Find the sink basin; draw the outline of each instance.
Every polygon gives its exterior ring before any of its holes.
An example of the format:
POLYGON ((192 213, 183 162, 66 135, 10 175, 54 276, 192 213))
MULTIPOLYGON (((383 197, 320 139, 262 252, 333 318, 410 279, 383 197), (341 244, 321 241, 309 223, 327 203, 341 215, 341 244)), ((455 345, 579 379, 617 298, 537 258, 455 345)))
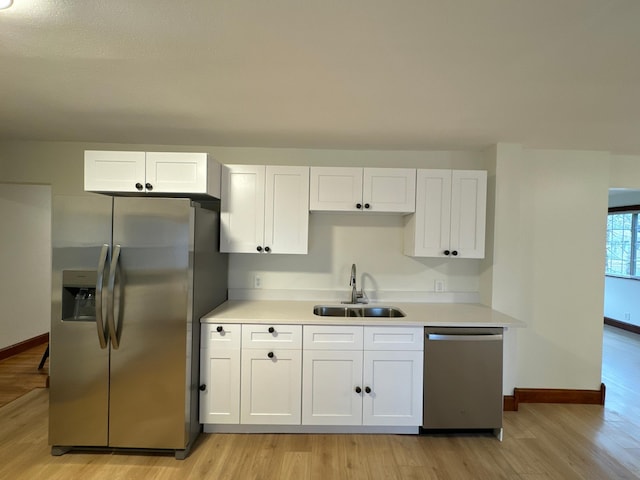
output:
POLYGON ((404 317, 405 315, 400 309, 388 306, 328 306, 318 305, 313 308, 313 313, 319 316, 342 317, 365 317, 388 318, 395 318, 404 317))

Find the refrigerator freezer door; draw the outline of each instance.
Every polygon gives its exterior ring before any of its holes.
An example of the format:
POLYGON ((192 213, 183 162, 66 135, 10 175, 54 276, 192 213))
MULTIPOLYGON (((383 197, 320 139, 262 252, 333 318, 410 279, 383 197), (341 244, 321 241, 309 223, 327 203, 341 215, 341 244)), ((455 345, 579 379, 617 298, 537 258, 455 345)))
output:
POLYGON ((119 273, 115 278, 110 300, 114 320, 116 341, 112 342, 109 429, 109 446, 131 448, 185 449, 188 440, 185 395, 188 385, 186 360, 191 328, 193 233, 193 212, 189 200, 156 198, 114 198, 113 239, 114 250, 120 246, 119 273))
MULTIPOLYGON (((52 204, 53 213, 52 250, 52 313, 50 347, 50 394, 49 443, 54 446, 106 446, 108 437, 109 348, 102 348, 95 317, 73 318, 73 308, 63 308, 63 303, 73 302, 73 296, 82 286, 79 282, 80 277, 90 278, 95 282, 103 245, 111 241, 111 198, 96 196, 54 196, 52 204), (63 283, 63 270, 73 271, 76 281, 64 288, 63 283)), ((93 287, 87 283, 86 288, 93 287)))

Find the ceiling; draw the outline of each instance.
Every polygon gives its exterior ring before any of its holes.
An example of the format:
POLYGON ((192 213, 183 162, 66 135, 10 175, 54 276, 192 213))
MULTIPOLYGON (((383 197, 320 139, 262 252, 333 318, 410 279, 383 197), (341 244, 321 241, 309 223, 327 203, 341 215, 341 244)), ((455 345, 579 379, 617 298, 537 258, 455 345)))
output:
POLYGON ((0 140, 47 140, 157 144, 370 149, 478 149, 500 141, 518 143, 531 147, 601 150, 640 155, 640 2, 633 0, 193 0, 183 2, 164 0, 14 0, 13 8, 0 12, 0 140))

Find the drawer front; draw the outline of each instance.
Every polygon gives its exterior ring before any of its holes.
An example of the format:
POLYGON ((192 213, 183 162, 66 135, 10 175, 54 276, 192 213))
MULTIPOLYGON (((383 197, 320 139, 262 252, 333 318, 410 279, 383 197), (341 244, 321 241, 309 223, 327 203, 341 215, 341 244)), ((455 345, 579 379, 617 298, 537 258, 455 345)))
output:
POLYGON ((240 349, 241 343, 241 324, 215 324, 202 324, 201 335, 201 348, 212 349, 240 349))
POLYGON ((378 327, 369 326, 364 328, 364 350, 413 350, 422 351, 424 348, 424 327, 394 327, 390 326, 378 327))
POLYGON ((254 324, 246 324, 242 326, 242 348, 271 348, 302 349, 302 325, 254 324))
POLYGON ((362 326, 304 326, 303 331, 303 341, 304 349, 317 350, 363 350, 363 338, 364 332, 362 326))

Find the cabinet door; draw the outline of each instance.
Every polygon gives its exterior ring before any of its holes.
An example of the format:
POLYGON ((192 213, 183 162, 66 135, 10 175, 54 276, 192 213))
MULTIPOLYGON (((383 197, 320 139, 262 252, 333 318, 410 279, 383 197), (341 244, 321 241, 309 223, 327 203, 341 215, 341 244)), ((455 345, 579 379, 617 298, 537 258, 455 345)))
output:
POLYGON ((416 256, 439 257, 446 256, 444 252, 449 249, 450 236, 451 200, 451 170, 417 170, 416 211, 414 217, 410 219, 412 228, 407 234, 412 235, 413 245, 406 253, 416 256))
POLYGON ((384 212, 399 212, 410 213, 415 212, 416 169, 376 168, 365 168, 363 175, 363 207, 364 211, 384 212))
POLYGON ((363 425, 372 425, 420 426, 422 422, 422 391, 423 351, 364 351, 364 363, 363 384, 365 390, 363 400, 363 425))
POLYGON ((306 254, 308 250, 309 189, 309 167, 266 166, 264 246, 270 253, 299 254, 306 254))
POLYGON ((146 190, 154 193, 198 193, 203 194, 207 193, 207 154, 203 153, 159 152, 146 152, 146 190))
POLYGON ((285 425, 300 424, 301 418, 301 350, 271 349, 242 349, 241 394, 241 424, 280 424, 285 425))
POLYGON ((363 168, 324 167, 310 167, 310 196, 309 207, 311 211, 358 211, 362 209, 362 180, 363 168))
POLYGON ((201 329, 201 356, 200 385, 205 387, 200 392, 200 423, 207 424, 238 424, 240 419, 240 394, 241 324, 202 324, 201 329))
POLYGON ((352 350, 305 350, 303 366, 302 423, 308 425, 362 425, 362 351, 352 350))
POLYGON ((204 385, 204 389, 200 393, 200 423, 207 424, 238 424, 240 417, 240 349, 210 348, 201 348, 201 386, 204 385))
POLYGON ((486 207, 487 171, 461 171, 453 170, 452 177, 450 250, 458 252, 458 258, 484 258, 485 240, 486 207))
POLYGON ((257 252, 258 246, 262 251, 264 236, 264 204, 265 166, 256 166, 233 165, 223 167, 222 173, 221 224, 221 244, 220 248, 222 252, 249 253, 257 252))
POLYGON ((143 192, 145 183, 145 152, 105 151, 85 151, 84 162, 84 187, 85 191, 104 192, 143 192))

